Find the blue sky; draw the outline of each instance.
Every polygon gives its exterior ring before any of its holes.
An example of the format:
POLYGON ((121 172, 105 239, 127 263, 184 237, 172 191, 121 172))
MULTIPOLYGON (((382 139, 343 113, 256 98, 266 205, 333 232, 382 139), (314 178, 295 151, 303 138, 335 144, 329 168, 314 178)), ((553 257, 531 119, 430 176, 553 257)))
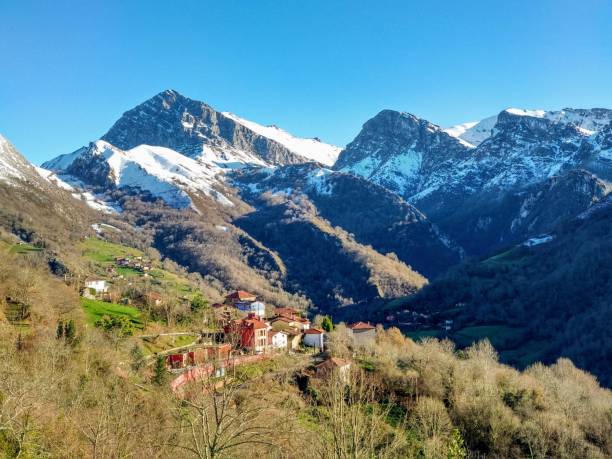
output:
POLYGON ((564 107, 612 107, 612 2, 607 0, 441 1, 226 0, 210 2, 202 0, 160 1, 153 0, 55 1, 0 0, 0 22, 2 26, 0 88, 0 131, 35 163, 74 149, 100 137, 122 113, 164 89, 173 88, 186 95, 263 124, 276 124, 295 134, 344 145, 356 135, 364 122, 385 107, 410 112, 444 126, 481 119, 509 106, 556 109, 564 107))

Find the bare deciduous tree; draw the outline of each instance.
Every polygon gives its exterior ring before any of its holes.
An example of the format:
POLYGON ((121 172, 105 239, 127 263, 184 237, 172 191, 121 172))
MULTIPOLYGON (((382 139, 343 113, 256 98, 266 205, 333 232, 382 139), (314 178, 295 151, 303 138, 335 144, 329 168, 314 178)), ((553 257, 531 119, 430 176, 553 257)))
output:
POLYGON ((353 370, 347 379, 337 372, 331 372, 321 392, 321 401, 325 409, 320 410, 320 422, 326 435, 322 435, 318 451, 319 457, 325 459, 388 458, 403 457, 406 446, 405 435, 388 424, 390 409, 389 405, 384 406, 376 402, 376 386, 369 380, 364 372, 353 370))
POLYGON ((272 409, 270 404, 265 402, 265 396, 256 396, 254 392, 243 384, 238 384, 228 376, 217 378, 210 376, 203 378, 189 387, 189 393, 179 400, 176 414, 181 434, 180 440, 173 445, 197 458, 210 459, 225 457, 237 457, 238 451, 248 451, 261 450, 267 454, 278 453, 287 437, 283 434, 286 427, 282 413, 272 409))

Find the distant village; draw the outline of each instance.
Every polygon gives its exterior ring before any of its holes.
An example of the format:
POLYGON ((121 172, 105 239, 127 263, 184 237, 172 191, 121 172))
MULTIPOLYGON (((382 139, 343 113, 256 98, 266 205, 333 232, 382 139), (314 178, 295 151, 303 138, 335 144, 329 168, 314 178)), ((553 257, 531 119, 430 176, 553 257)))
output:
MULTIPOLYGON (((302 311, 287 307, 269 307, 254 294, 243 290, 237 290, 226 296, 223 303, 212 304, 210 308, 215 320, 210 328, 198 331, 198 338, 195 343, 173 351, 160 353, 164 357, 167 370, 179 376, 173 383, 173 390, 203 371, 224 372, 226 367, 273 357, 283 353, 321 353, 326 349, 328 341, 327 332, 320 326, 314 326, 302 311)), ((367 346, 375 341, 376 335, 376 326, 365 322, 358 322, 347 325, 347 335, 353 346, 367 346)), ((101 278, 92 277, 85 280, 82 295, 87 298, 108 300, 109 282, 101 278)), ((139 257, 115 258, 115 266, 141 271, 144 278, 151 269, 151 264, 139 257)), ((335 369, 344 372, 350 367, 350 362, 342 359, 324 357, 316 367, 318 373, 325 373, 335 369)), ((162 296, 156 292, 148 292, 146 302, 158 303, 162 301, 162 296)), ((113 278, 121 277, 113 267, 108 267, 106 274, 113 278)))
MULTIPOLYGON (((304 316, 302 312, 292 308, 274 308, 270 313, 266 313, 266 305, 253 294, 239 290, 227 295, 224 302, 211 305, 222 327, 209 334, 198 348, 168 355, 167 360, 168 369, 174 372, 200 366, 212 361, 228 361, 231 356, 233 364, 271 357, 280 353, 311 352, 320 352, 325 350, 327 343, 327 332, 320 327, 313 326, 310 320, 304 316)), ((365 346, 374 342, 376 335, 376 327, 366 322, 356 322, 346 327, 354 346, 365 346)), ((329 362, 323 360, 321 369, 331 366, 348 366, 350 362, 334 359, 329 362)))

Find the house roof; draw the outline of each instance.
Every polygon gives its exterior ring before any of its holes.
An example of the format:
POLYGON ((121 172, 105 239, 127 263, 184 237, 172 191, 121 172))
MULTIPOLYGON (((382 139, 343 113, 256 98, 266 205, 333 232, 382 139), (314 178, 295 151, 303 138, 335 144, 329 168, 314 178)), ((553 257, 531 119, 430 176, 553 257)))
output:
POLYGON ((85 279, 85 282, 105 282, 105 280, 100 278, 93 277, 89 277, 85 279))
POLYGON ((299 315, 301 311, 298 311, 292 308, 286 307, 277 307, 279 308, 275 308, 275 313, 279 315, 299 315))
POLYGON ((257 319, 245 319, 244 322, 251 326, 255 329, 266 329, 268 328, 268 324, 267 324, 261 320, 257 319))
POLYGON ((282 321, 287 323, 296 322, 302 323, 305 324, 310 324, 310 321, 297 316, 291 316, 283 314, 281 314, 272 320, 275 321, 282 321))
POLYGON ((366 322, 362 322, 361 321, 354 323, 347 326, 352 330, 366 330, 375 329, 376 327, 366 322))
POLYGON ((280 330, 284 332, 290 336, 297 336, 302 334, 302 331, 295 327, 291 326, 285 322, 283 321, 274 321, 276 322, 272 322, 272 325, 275 330, 280 330))
POLYGON ((280 316, 275 318, 270 322, 274 323, 283 322, 288 324, 292 322, 296 322, 292 319, 284 316, 280 316))
POLYGON ((257 296, 254 294, 250 293, 246 291, 238 290, 225 297, 228 299, 235 299, 242 300, 250 298, 254 298, 257 296))
POLYGON ((316 334, 320 335, 325 333, 321 330, 315 328, 311 328, 303 331, 304 334, 316 334))
POLYGON ((334 357, 331 357, 315 366, 318 369, 324 369, 339 368, 344 367, 351 364, 351 362, 350 361, 334 357))

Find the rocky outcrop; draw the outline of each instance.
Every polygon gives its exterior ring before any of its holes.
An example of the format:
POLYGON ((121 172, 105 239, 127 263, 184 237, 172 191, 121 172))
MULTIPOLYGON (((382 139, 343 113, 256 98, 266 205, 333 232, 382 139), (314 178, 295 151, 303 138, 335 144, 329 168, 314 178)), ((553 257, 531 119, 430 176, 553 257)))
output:
POLYGON ((257 162, 276 165, 303 163, 305 159, 293 153, 279 143, 258 134, 204 103, 185 97, 173 90, 166 90, 123 114, 102 139, 124 150, 130 149, 143 144, 167 147, 193 158, 211 153, 222 159, 229 159, 234 156, 246 162, 257 162))

